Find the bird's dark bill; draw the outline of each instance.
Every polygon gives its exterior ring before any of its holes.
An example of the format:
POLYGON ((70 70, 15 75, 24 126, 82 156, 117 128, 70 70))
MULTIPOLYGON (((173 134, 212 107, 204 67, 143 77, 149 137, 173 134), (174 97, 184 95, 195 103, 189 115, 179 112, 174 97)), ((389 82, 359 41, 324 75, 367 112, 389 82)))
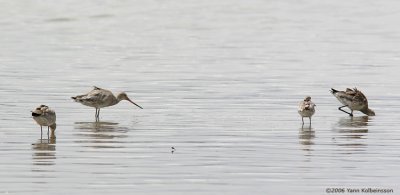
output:
POLYGON ((40 114, 33 112, 32 111, 32 116, 40 116, 40 114))

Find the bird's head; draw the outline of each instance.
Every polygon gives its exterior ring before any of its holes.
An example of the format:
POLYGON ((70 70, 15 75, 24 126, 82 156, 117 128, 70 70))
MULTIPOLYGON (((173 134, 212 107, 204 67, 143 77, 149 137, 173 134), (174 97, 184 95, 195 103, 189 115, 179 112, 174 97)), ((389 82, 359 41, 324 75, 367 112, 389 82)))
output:
POLYGON ((375 116, 375 112, 371 109, 367 109, 366 111, 362 111, 363 113, 369 116, 375 116))
POLYGON ((125 100, 129 101, 130 102, 140 108, 143 109, 143 108, 134 102, 129 98, 125 92, 122 92, 117 95, 117 99, 118 101, 125 100))

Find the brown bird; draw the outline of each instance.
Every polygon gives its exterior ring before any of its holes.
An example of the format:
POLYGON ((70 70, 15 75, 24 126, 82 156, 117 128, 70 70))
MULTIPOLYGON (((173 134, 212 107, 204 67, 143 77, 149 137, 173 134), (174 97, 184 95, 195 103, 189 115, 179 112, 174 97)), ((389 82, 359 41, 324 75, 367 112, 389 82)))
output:
POLYGON ((356 110, 361 112, 369 116, 375 116, 375 112, 368 107, 368 101, 366 97, 361 91, 356 88, 353 89, 347 88, 346 91, 339 91, 332 88, 331 89, 331 93, 345 106, 342 106, 338 108, 339 110, 348 114, 353 117, 353 111, 356 110), (350 113, 342 109, 344 107, 348 107, 351 111, 350 113))
POLYGON ((50 127, 53 133, 54 132, 56 128, 56 115, 55 111, 50 109, 48 106, 44 105, 40 105, 40 106, 36 108, 32 111, 32 117, 41 128, 41 139, 42 137, 42 126, 47 126, 48 128, 47 136, 48 135, 49 137, 49 131, 50 127))
POLYGON ((304 100, 299 103, 298 112, 301 116, 302 118, 302 122, 304 125, 304 117, 308 117, 311 125, 311 118, 315 112, 315 107, 316 105, 311 101, 311 97, 310 96, 306 96, 304 100))
POLYGON ((127 94, 124 92, 120 93, 116 96, 115 97, 111 91, 94 86, 94 89, 86 94, 82 95, 79 95, 71 98, 77 102, 90 107, 94 107, 96 110, 95 116, 96 120, 98 120, 100 112, 100 108, 102 108, 112 106, 117 104, 122 100, 126 100, 130 102, 140 108, 143 109, 142 107, 138 105, 128 98, 127 94))

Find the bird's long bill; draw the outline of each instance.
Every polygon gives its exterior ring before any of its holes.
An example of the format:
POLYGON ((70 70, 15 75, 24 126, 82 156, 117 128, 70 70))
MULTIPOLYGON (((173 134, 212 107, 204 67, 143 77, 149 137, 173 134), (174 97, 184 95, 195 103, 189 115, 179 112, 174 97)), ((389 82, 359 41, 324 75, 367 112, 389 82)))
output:
POLYGON ((142 107, 132 101, 133 100, 127 99, 127 101, 128 101, 140 108, 143 109, 142 107))

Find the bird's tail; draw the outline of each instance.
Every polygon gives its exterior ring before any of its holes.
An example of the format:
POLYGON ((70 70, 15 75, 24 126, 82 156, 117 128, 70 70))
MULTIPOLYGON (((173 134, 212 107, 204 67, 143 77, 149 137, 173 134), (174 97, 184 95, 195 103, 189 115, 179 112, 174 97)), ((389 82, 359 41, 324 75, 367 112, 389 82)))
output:
POLYGON ((71 99, 72 99, 76 102, 80 102, 78 98, 78 96, 74 96, 76 97, 71 97, 71 99))
POLYGON ((338 90, 331 88, 330 92, 333 94, 337 93, 338 91, 338 90))

